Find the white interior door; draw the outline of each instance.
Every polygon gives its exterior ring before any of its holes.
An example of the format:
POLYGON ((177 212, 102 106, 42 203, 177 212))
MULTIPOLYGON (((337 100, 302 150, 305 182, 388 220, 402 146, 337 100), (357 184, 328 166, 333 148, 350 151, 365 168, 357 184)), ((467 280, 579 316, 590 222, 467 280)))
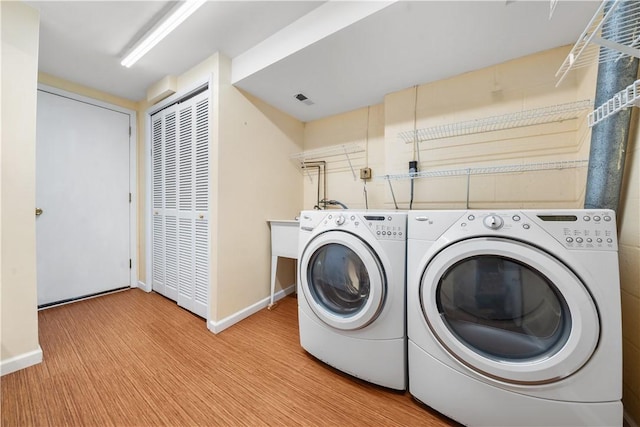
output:
POLYGON ((130 286, 129 162, 130 142, 130 115, 110 109, 39 90, 38 95, 36 157, 36 206, 43 211, 36 219, 38 306, 65 301, 130 286))

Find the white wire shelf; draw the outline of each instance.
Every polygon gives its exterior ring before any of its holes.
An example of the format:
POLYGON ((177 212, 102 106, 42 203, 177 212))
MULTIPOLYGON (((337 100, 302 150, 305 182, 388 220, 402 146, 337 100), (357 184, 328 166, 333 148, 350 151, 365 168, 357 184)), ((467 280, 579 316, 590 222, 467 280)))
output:
POLYGON ((622 58, 631 56, 640 58, 640 1, 629 1, 615 0, 613 1, 603 1, 591 20, 555 75, 559 78, 556 87, 560 84, 571 70, 597 63, 616 61, 622 58), (610 4, 610 8, 605 15, 604 10, 606 4, 610 4), (612 17, 616 16, 615 26, 612 17))
POLYGON ((637 80, 626 88, 615 95, 608 101, 600 106, 588 115, 588 126, 591 127, 607 118, 608 117, 624 109, 635 106, 640 106, 640 80, 637 80))
POLYGON ((508 129, 563 121, 578 118, 585 111, 592 108, 594 103, 590 100, 583 100, 574 102, 560 104, 501 115, 442 125, 408 131, 400 132, 397 136, 406 143, 420 142, 485 132, 489 132, 508 129))
MULTIPOLYGON (((342 144, 309 150, 291 155, 290 158, 294 161, 298 163, 301 169, 305 170, 306 164, 318 161, 322 161, 326 162, 346 160, 346 168, 350 171, 355 181, 357 178, 354 166, 352 162, 352 155, 365 152, 365 148, 362 144, 354 143, 342 144)), ((307 174, 312 181, 312 179, 307 170, 307 174)), ((326 173, 326 168, 323 172, 326 173)))
POLYGON ((343 156, 356 153, 363 152, 365 151, 364 147, 360 144, 356 143, 352 143, 348 144, 342 144, 310 150, 305 151, 291 155, 290 159, 299 161, 301 163, 314 161, 325 160, 330 157, 343 156))
POLYGON ((398 174, 391 174, 380 176, 381 179, 390 180, 405 180, 415 178, 440 177, 447 177, 488 174, 515 173, 531 171, 554 170, 585 167, 588 165, 588 160, 571 160, 567 161, 545 162, 492 166, 484 166, 469 168, 423 171, 413 174, 408 173, 398 174))

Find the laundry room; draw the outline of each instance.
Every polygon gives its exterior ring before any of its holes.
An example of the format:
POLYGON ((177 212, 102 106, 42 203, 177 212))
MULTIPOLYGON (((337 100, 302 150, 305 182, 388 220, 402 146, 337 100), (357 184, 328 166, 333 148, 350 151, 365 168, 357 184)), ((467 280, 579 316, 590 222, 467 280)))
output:
POLYGON ((637 49, 635 43, 602 41, 607 11, 637 31, 640 9, 631 1, 404 2, 227 2, 126 2, 118 12, 112 2, 2 2, 2 354, 2 425, 525 425, 640 425, 640 189, 637 49), (172 34, 127 69, 119 60, 167 14, 189 3, 202 3, 172 34), (602 91, 604 75, 620 62, 637 67, 602 91), (590 52, 601 44, 618 59, 576 58, 578 48, 590 52), (278 253, 276 234, 284 225, 290 246, 278 253), (476 42, 474 26, 493 15, 496 25, 487 25, 476 42), (190 396, 188 402, 157 404, 178 392, 190 396), (125 141, 118 151, 98 151, 113 138, 125 141), (84 155, 75 143, 90 139, 94 148, 84 155), (594 150, 604 131, 606 145, 594 150), (104 12, 104 29, 94 18, 104 12))

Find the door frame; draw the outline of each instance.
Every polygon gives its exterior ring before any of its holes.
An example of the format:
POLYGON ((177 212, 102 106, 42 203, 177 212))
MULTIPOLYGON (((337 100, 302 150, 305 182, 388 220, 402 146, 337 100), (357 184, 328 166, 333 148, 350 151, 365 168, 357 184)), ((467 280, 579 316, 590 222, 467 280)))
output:
POLYGON ((129 137, 129 191, 131 195, 131 200, 129 204, 129 254, 131 261, 131 265, 129 277, 129 287, 138 287, 138 265, 137 248, 138 244, 137 233, 137 197, 138 193, 137 188, 137 112, 133 110, 68 91, 47 85, 42 84, 38 84, 37 90, 67 98, 72 100, 107 109, 129 115, 130 136, 129 137))
MULTIPOLYGON (((144 126, 145 128, 144 145, 145 193, 145 211, 143 216, 145 223, 144 241, 145 243, 145 283, 138 281, 138 287, 148 292, 152 292, 152 234, 153 211, 152 200, 152 143, 151 139, 152 129, 152 116, 159 111, 194 93, 199 91, 207 87, 210 92, 209 113, 209 130, 213 128, 212 123, 213 121, 211 113, 213 110, 213 74, 209 74, 208 76, 198 79, 178 92, 151 106, 144 113, 144 126)), ((209 305, 206 320, 210 320, 211 292, 211 288, 209 288, 209 305)), ((210 184, 209 192, 210 210, 212 205, 212 191, 210 184)), ((211 131, 210 133, 210 145, 211 143, 211 131)), ((211 163, 209 168, 211 171, 211 163)))

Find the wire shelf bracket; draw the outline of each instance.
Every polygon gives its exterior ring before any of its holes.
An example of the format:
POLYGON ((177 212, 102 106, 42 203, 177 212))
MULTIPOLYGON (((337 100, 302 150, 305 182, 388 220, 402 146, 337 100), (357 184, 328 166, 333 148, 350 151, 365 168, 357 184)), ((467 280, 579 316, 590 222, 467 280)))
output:
POLYGON ((620 60, 625 57, 633 57, 640 58, 640 36, 638 31, 640 24, 640 2, 636 1, 628 2, 621 0, 603 1, 583 32, 556 73, 556 78, 559 78, 556 87, 560 85, 571 70, 590 65, 597 61, 601 63, 620 60), (609 30, 605 25, 612 17, 615 10, 624 3, 625 10, 618 19, 615 30, 609 30), (605 15, 604 8, 607 3, 611 5, 605 15))
POLYGON ((549 19, 550 21, 552 18, 559 0, 550 0, 550 4, 549 19))

